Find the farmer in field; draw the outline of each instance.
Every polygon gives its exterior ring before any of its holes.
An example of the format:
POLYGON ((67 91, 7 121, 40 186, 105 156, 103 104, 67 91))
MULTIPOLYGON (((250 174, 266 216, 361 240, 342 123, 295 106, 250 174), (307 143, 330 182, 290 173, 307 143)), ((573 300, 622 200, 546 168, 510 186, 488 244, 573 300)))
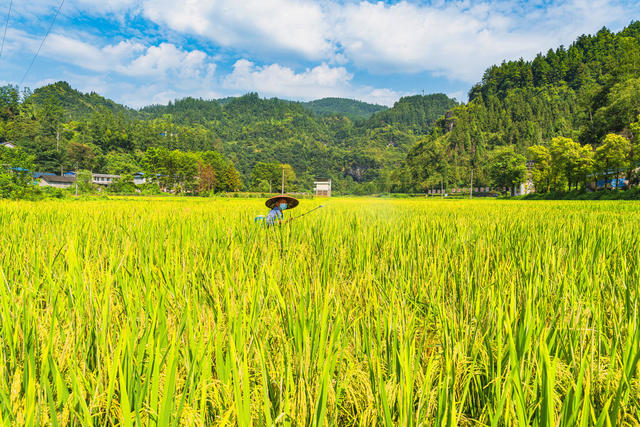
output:
POLYGON ((275 196, 268 199, 265 204, 270 210, 266 217, 257 217, 256 221, 263 218, 268 227, 282 222, 284 218, 283 212, 286 210, 295 208, 299 204, 298 200, 290 196, 282 194, 282 195, 275 196))

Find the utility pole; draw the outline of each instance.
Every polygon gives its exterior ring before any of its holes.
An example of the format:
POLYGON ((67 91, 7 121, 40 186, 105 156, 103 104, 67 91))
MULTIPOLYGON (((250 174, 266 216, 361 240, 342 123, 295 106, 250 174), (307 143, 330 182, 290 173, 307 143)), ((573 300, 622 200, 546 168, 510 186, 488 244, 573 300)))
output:
POLYGON ((63 173, 63 166, 59 148, 60 137, 59 124, 58 125, 56 135, 56 150, 59 156, 60 162, 60 174, 62 177, 63 173))
POLYGON ((443 178, 441 178, 441 197, 444 198, 443 180, 443 178))
POLYGON ((76 163, 75 179, 75 195, 77 198, 78 194, 78 187, 77 183, 78 173, 78 160, 76 163))
POLYGON ((473 188, 473 174, 475 161, 475 152, 476 152, 475 148, 472 143, 470 148, 470 152, 471 156, 470 161, 471 172, 470 189, 470 199, 472 198, 473 188))
POLYGON ((281 190, 281 194, 284 194, 284 190, 285 172, 285 167, 283 163, 282 166, 282 175, 281 190))

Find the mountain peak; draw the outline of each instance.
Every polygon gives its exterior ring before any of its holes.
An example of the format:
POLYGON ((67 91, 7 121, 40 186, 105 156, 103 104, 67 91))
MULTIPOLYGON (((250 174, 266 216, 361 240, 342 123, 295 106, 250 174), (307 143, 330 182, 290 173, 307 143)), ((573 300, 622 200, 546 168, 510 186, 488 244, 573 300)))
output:
POLYGON ((67 81, 59 81, 54 83, 43 86, 35 90, 29 99, 36 104, 41 104, 52 98, 57 100, 59 104, 71 118, 75 120, 87 117, 95 111, 102 109, 106 109, 115 112, 123 112, 129 114, 134 114, 133 110, 110 99, 103 97, 95 92, 85 93, 73 88, 67 81))

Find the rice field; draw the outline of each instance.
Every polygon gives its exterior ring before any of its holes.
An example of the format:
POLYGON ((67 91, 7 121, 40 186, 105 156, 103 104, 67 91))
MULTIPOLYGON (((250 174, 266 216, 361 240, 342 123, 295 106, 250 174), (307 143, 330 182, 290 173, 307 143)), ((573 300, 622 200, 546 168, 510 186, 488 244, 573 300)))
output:
POLYGON ((640 202, 558 202, 341 199, 303 200, 295 215, 324 202, 325 208, 281 228, 263 229, 253 224, 254 215, 266 213, 261 200, 176 198, 86 201, 0 202, 0 425, 405 425, 638 425, 640 421, 640 298, 640 202))

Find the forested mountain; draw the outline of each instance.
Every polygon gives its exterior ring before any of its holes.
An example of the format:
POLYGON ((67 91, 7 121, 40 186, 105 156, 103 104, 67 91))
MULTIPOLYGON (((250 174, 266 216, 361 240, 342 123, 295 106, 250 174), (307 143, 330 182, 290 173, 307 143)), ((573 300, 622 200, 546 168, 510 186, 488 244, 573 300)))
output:
POLYGON ((46 85, 35 90, 29 97, 34 104, 41 106, 49 102, 53 98, 57 104, 64 110, 65 116, 68 120, 76 120, 88 117, 94 112, 105 109, 115 113, 122 112, 130 116, 134 116, 136 114, 135 110, 130 109, 109 99, 103 97, 94 92, 88 93, 83 93, 72 88, 67 82, 62 81, 54 84, 46 85))
POLYGON ((185 161, 214 168, 229 188, 236 188, 236 169, 244 189, 267 189, 275 183, 278 164, 287 164, 289 189, 311 189, 315 175, 332 177, 336 192, 421 191, 438 186, 467 186, 473 173, 476 186, 516 184, 524 176, 526 159, 534 161, 534 178, 541 188, 561 190, 585 184, 588 176, 616 174, 625 169, 634 182, 633 168, 640 162, 640 121, 640 23, 635 22, 616 35, 604 28, 595 35, 583 36, 567 48, 562 46, 530 61, 510 61, 488 68, 481 81, 470 90, 468 104, 459 104, 442 94, 403 97, 391 108, 373 112, 378 106, 334 98, 307 103, 261 98, 255 93, 217 100, 186 98, 163 105, 154 105, 134 111, 95 94, 81 94, 63 81, 31 92, 8 86, 0 88, 0 141, 12 141, 33 157, 35 167, 44 172, 79 167, 107 173, 131 173, 142 170, 156 172, 160 169, 148 166, 153 159, 172 159, 168 171, 185 161), (181 158, 180 152, 205 153, 181 158), (366 113, 374 113, 366 119, 352 119, 366 113))
POLYGON ((342 98, 323 98, 321 99, 307 102, 303 102, 302 105, 320 116, 337 115, 343 115, 353 120, 366 119, 370 118, 373 114, 387 109, 387 107, 355 100, 342 98))
MULTIPOLYGON (((301 103, 276 99, 262 99, 255 93, 223 100, 181 99, 165 105, 152 105, 136 111, 118 105, 95 94, 85 95, 70 88, 68 84, 61 82, 41 88, 31 95, 20 97, 15 87, 5 87, 1 110, 7 112, 0 124, 0 139, 13 141, 35 157, 35 165, 41 171, 58 171, 75 167, 67 148, 83 146, 88 156, 79 166, 97 171, 112 173, 131 173, 144 170, 145 154, 152 148, 192 152, 217 151, 230 161, 240 173, 245 189, 264 188, 265 178, 254 175, 255 165, 285 163, 292 167, 291 189, 311 189, 315 175, 333 177, 337 191, 372 192, 389 182, 392 171, 402 166, 409 148, 416 143, 418 134, 428 132, 433 122, 455 103, 442 95, 412 97, 400 100, 393 108, 375 114, 365 121, 338 114, 318 115, 301 103), (397 114, 388 114, 396 108, 400 110, 397 114)), ((367 106, 353 101, 351 105, 367 106)))
MULTIPOLYGON (((630 131, 640 112, 640 22, 634 22, 617 35, 604 28, 595 35, 581 37, 568 48, 562 46, 539 55, 532 61, 521 60, 505 62, 487 69, 481 81, 470 90, 468 103, 454 108, 437 122, 434 131, 413 147, 407 159, 407 168, 403 173, 411 176, 411 186, 414 191, 440 185, 440 181, 450 185, 468 185, 473 169, 477 185, 489 185, 492 180, 487 167, 494 151, 501 147, 511 147, 514 153, 534 159, 528 147, 534 146, 549 150, 553 139, 560 137, 567 138, 589 148, 595 154, 607 134, 618 134, 628 139, 627 159, 618 163, 637 163, 633 149, 638 136, 630 131)), ((571 180, 564 176, 556 179, 556 189, 571 187, 571 180)), ((570 167, 565 158, 565 169, 570 167)))
POLYGON ((366 124, 367 127, 374 128, 388 125, 395 126, 404 131, 412 132, 417 135, 424 135, 431 131, 431 124, 435 122, 445 112, 457 105, 455 101, 443 94, 433 94, 424 96, 419 95, 404 97, 394 104, 393 108, 381 112, 371 117, 366 124))

